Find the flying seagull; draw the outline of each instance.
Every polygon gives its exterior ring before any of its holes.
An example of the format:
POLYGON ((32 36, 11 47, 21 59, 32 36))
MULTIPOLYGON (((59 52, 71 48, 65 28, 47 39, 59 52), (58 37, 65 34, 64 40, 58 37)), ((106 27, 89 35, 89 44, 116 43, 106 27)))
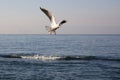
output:
POLYGON ((41 8, 40 6, 41 11, 45 12, 44 13, 45 15, 46 13, 46 15, 49 19, 51 23, 50 26, 45 26, 48 31, 51 35, 53 32, 56 36, 56 30, 61 27, 61 25, 67 22, 66 20, 63 20, 57 23, 56 23, 54 15, 49 11, 44 8, 41 8))

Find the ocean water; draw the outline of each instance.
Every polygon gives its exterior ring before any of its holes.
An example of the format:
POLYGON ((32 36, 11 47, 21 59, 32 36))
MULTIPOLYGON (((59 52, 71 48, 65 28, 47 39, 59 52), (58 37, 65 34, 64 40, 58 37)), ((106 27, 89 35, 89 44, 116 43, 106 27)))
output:
POLYGON ((0 35, 0 80, 120 80, 120 35, 0 35))

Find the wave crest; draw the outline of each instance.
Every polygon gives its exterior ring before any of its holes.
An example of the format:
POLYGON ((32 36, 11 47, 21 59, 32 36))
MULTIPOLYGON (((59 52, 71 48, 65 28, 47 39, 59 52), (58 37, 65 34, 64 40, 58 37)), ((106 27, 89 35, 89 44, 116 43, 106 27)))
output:
POLYGON ((52 56, 43 56, 35 55, 33 56, 21 56, 21 58, 26 59, 34 59, 47 60, 57 60, 61 58, 62 57, 52 56))

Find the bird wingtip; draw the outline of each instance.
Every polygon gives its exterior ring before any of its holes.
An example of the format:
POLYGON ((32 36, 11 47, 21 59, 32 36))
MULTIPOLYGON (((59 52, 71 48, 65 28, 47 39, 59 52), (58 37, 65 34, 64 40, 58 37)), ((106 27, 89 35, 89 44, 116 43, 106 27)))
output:
POLYGON ((41 11, 43 9, 45 9, 40 6, 41 11))
POLYGON ((40 8, 41 9, 42 9, 41 5, 40 8))
POLYGON ((67 21, 68 20, 64 20, 65 24, 67 21))

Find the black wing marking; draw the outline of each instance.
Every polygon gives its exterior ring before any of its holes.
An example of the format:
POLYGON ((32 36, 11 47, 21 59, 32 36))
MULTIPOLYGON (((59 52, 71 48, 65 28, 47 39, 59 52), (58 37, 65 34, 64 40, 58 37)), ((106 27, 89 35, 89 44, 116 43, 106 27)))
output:
POLYGON ((52 20, 52 15, 49 11, 45 9, 40 7, 41 11, 42 11, 47 15, 50 20, 51 22, 52 20))
POLYGON ((60 26, 68 21, 64 20, 60 22, 59 25, 60 26))

